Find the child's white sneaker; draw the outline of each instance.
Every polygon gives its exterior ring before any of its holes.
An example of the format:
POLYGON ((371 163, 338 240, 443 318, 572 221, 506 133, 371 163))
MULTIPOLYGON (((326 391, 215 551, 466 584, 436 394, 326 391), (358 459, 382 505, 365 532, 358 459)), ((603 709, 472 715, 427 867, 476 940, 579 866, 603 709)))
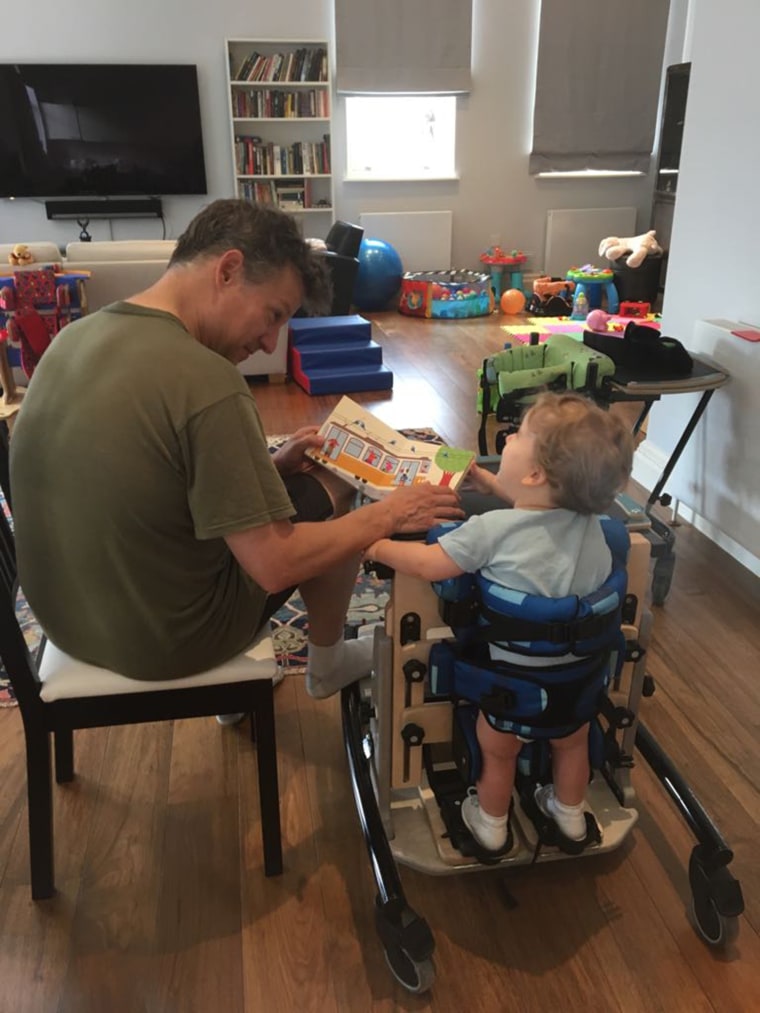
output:
POLYGON ((569 839, 575 841, 584 841, 587 835, 587 826, 584 807, 582 803, 574 806, 565 805, 555 797, 553 783, 537 787, 533 799, 543 815, 553 820, 561 832, 569 839))
POLYGON ((480 806, 476 788, 470 788, 461 805, 461 813, 463 821, 477 843, 487 851, 500 852, 506 847, 508 835, 508 813, 502 817, 495 817, 484 812, 480 806))

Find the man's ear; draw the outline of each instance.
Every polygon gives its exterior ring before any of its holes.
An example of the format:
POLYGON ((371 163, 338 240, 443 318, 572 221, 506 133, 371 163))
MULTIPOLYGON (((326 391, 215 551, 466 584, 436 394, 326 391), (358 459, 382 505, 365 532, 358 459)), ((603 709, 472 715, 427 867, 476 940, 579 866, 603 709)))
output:
POLYGON ((242 276, 243 270, 243 255, 241 251, 236 249, 229 249, 222 254, 217 262, 216 271, 216 276, 220 284, 225 286, 236 281, 242 276))

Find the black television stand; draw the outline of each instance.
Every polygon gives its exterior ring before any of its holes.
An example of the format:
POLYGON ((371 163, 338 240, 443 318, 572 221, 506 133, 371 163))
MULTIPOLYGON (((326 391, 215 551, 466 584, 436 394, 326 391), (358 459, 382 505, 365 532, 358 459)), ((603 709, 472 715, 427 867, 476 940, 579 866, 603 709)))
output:
POLYGON ((48 220, 65 219, 81 219, 146 218, 163 218, 162 203, 159 197, 95 198, 53 199, 44 201, 48 220))

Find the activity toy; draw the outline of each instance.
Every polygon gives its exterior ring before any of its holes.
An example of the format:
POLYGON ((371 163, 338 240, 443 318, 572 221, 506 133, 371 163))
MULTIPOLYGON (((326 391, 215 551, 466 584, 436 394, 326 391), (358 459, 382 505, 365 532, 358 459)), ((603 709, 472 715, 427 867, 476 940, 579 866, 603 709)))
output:
POLYGON ((401 285, 399 312, 405 315, 429 318, 443 318, 456 319, 489 315, 494 310, 494 300, 489 274, 465 270, 459 271, 417 272, 404 274, 401 285))
POLYGON ((528 258, 522 251, 516 250, 506 253, 498 245, 489 248, 480 257, 481 263, 488 266, 496 300, 500 300, 503 274, 508 273, 510 277, 510 287, 521 290, 523 286, 522 273, 522 268, 528 258))

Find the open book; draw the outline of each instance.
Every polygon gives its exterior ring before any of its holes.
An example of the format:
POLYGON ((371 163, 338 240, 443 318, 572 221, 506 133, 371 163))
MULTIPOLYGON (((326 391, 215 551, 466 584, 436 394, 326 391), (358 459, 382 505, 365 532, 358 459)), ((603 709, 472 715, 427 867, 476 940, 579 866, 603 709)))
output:
POLYGON ((343 397, 318 431, 324 441, 321 450, 309 450, 308 455, 346 480, 370 498, 377 499, 401 486, 426 482, 455 488, 461 483, 474 456, 473 452, 418 440, 411 440, 389 427, 348 397, 343 397))

